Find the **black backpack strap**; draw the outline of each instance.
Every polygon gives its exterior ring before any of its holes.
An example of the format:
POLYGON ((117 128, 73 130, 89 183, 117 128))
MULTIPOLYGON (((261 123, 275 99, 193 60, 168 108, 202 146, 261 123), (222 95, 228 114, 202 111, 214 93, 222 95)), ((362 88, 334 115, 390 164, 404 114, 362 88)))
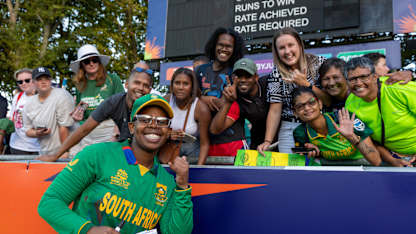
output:
POLYGON ((380 114, 381 122, 381 145, 384 146, 385 140, 385 128, 383 119, 382 115, 381 100, 381 83, 378 78, 377 81, 378 88, 377 95, 377 101, 380 114))

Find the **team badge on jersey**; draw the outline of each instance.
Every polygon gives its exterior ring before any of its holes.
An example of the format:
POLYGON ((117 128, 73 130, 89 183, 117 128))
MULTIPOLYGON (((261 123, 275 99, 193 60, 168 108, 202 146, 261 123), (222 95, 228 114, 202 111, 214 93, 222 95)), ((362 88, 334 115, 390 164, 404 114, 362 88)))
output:
POLYGON ((76 164, 78 163, 79 159, 75 159, 71 160, 67 165, 66 168, 72 172, 72 168, 70 167, 72 167, 76 164))
POLYGON ((365 125, 360 119, 356 118, 353 123, 354 127, 355 130, 360 131, 364 131, 365 127, 365 125))
POLYGON ((116 172, 118 173, 114 176, 111 176, 111 182, 109 183, 125 188, 123 189, 128 189, 128 187, 130 184, 131 183, 127 182, 128 175, 124 170, 120 169, 116 172))
POLYGON ((157 204, 161 206, 163 206, 167 199, 167 186, 159 183, 157 181, 156 186, 156 193, 153 195, 155 195, 156 203, 157 204))

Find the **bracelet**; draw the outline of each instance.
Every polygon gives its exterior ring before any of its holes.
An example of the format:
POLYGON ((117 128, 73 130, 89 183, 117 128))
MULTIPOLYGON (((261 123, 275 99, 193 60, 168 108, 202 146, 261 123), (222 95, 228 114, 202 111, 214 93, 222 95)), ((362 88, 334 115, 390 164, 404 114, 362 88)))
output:
POLYGON ((266 142, 270 144, 273 143, 269 140, 264 140, 264 142, 266 142))
POLYGON ((356 137, 354 142, 351 142, 352 144, 356 146, 359 145, 361 138, 360 136, 355 135, 356 137))

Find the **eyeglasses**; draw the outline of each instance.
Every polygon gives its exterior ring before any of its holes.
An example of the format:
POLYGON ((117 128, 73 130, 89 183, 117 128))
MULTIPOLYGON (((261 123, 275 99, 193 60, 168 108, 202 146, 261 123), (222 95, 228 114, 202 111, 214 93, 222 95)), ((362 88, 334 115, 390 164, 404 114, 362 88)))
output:
POLYGON ((138 67, 137 67, 134 69, 138 72, 142 72, 146 73, 151 76, 153 75, 153 70, 149 69, 145 69, 138 67))
POLYGON ((169 118, 165 117, 155 117, 148 115, 137 115, 133 118, 133 122, 137 120, 140 124, 144 124, 149 125, 151 124, 154 119, 156 124, 159 127, 167 127, 169 126, 171 121, 169 118))
POLYGON ((91 57, 93 58, 88 58, 84 60, 82 60, 82 62, 84 65, 88 65, 92 62, 94 63, 98 63, 100 61, 98 57, 91 57))
POLYGON ((22 82, 29 83, 31 82, 31 79, 25 79, 23 80, 18 80, 16 81, 18 85, 22 85, 24 83, 22 82))
POLYGON ((365 82, 369 80, 370 76, 374 73, 369 73, 371 74, 364 75, 353 77, 348 77, 347 80, 349 83, 356 83, 358 79, 359 80, 362 82, 365 82))
POLYGON ((310 107, 312 107, 316 105, 317 103, 317 99, 314 97, 313 96, 310 100, 304 103, 294 105, 294 109, 297 111, 301 111, 304 110, 307 105, 310 107))

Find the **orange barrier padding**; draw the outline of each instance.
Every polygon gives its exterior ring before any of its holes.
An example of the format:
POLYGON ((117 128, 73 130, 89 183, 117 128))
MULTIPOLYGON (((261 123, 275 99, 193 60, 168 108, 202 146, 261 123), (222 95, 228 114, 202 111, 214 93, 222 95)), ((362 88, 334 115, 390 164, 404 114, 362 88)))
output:
POLYGON ((0 205, 1 209, 0 218, 1 233, 37 233, 41 234, 50 233, 57 233, 37 214, 37 207, 43 194, 51 183, 52 180, 47 181, 48 178, 52 178, 64 168, 67 164, 39 163, 32 163, 28 164, 25 162, 20 163, 0 162, 0 184, 1 190, 0 205))

